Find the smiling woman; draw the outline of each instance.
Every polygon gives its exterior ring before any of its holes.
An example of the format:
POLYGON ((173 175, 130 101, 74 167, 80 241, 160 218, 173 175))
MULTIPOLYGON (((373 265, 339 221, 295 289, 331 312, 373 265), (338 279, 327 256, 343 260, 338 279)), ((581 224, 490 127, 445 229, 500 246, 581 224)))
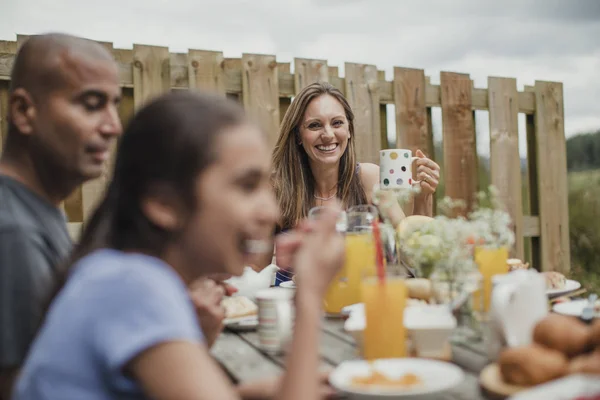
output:
MULTIPOLYGON (((323 82, 317 82, 305 87, 294 99, 283 118, 273 156, 273 174, 272 181, 282 215, 278 224, 277 231, 285 231, 295 227, 299 221, 306 217, 313 206, 325 206, 339 200, 345 209, 362 204, 372 204, 373 188, 379 181, 379 166, 369 163, 361 163, 357 160, 355 142, 354 114, 348 102, 340 91, 330 84, 323 82)), ((421 213, 431 208, 423 205, 431 201, 431 196, 436 186, 422 186, 423 194, 416 198, 414 211, 421 213)), ((417 152, 419 172, 437 176, 439 166, 425 157, 421 152, 417 152)), ((404 218, 404 211, 396 204, 385 211, 387 216, 395 226, 404 218)), ((292 276, 289 272, 281 270, 277 275, 276 283, 289 280, 292 276)))

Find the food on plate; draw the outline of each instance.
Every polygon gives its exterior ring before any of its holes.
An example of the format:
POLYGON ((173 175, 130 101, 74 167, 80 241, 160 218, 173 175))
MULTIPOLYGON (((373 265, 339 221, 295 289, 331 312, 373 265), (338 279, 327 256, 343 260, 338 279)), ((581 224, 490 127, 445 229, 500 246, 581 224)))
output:
POLYGON ((507 260, 507 264, 510 272, 522 269, 528 269, 529 267, 529 263, 525 263, 521 260, 516 258, 512 258, 507 260))
POLYGON ((536 325, 534 329, 533 336, 534 342, 544 346, 561 352, 570 358, 583 353, 591 347, 591 329, 584 323, 577 318, 558 314, 549 314, 536 325))
POLYGON ((257 315, 258 311, 258 308, 256 304, 248 298, 243 296, 236 296, 232 297, 226 297, 222 300, 221 304, 225 309, 225 318, 238 318, 248 316, 257 315))
POLYGON ((395 387, 407 388, 410 387, 419 386, 423 384, 423 382, 420 377, 412 373, 407 373, 397 378, 391 378, 378 371, 372 371, 370 375, 366 376, 357 376, 352 378, 352 386, 374 386, 395 387))
POLYGON ((550 349, 537 344, 532 344, 534 345, 509 348, 502 351, 498 361, 500 372, 504 382, 515 385, 526 386, 530 386, 544 383, 563 376, 567 373, 568 367, 568 361, 564 354, 556 350, 550 349))
POLYGON ((558 272, 554 271, 541 272, 544 277, 546 282, 546 286, 548 290, 560 290, 565 288, 566 284, 566 279, 564 275, 558 272))
POLYGON ((408 291, 408 297, 410 298, 424 300, 428 301, 432 296, 432 288, 431 281, 427 279, 421 278, 414 278, 412 279, 408 279, 405 281, 408 291))
POLYGON ((576 357, 570 362, 568 370, 569 374, 576 374, 580 373, 587 374, 593 374, 600 375, 600 348, 592 353, 587 354, 583 354, 576 357))

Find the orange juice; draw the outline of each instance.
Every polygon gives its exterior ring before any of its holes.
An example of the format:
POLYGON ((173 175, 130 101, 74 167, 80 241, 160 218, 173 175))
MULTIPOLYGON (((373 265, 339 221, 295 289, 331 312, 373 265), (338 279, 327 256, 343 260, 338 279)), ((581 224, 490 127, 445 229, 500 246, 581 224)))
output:
POLYGON ((362 277, 366 275, 375 275, 375 249, 373 237, 371 232, 347 232, 345 238, 346 260, 343 268, 334 279, 330 285, 326 294, 324 304, 325 312, 332 314, 340 313, 343 307, 360 302, 361 298, 360 286, 362 277))
POLYGON ((403 319, 407 296, 407 289, 403 278, 387 277, 383 284, 376 278, 368 278, 362 281, 362 296, 365 306, 366 323, 363 342, 364 352, 364 359, 369 360, 384 358, 400 358, 406 356, 406 334, 403 319))
POLYGON ((351 304, 348 299, 348 286, 345 266, 342 268, 331 282, 325 295, 324 300, 324 309, 327 314, 339 314, 343 307, 351 304))
MULTIPOLYGON (((482 290, 483 292, 483 308, 485 312, 489 311, 492 291, 493 287, 492 280, 493 276, 501 274, 505 274, 509 272, 509 268, 507 264, 508 254, 508 249, 504 247, 491 249, 479 247, 475 249, 475 261, 477 264, 483 280, 482 290)), ((481 310, 481 290, 474 293, 474 310, 481 310)))

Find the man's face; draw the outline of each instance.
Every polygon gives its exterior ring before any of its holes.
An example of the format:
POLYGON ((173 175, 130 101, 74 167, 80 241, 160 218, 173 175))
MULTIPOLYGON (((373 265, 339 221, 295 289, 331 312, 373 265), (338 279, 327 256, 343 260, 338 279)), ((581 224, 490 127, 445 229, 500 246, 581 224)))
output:
POLYGON ((32 122, 32 131, 31 140, 33 155, 42 158, 51 166, 73 178, 84 181, 100 177, 110 156, 111 145, 122 132, 122 128, 117 109, 121 94, 117 67, 112 60, 89 60, 72 53, 66 52, 61 55, 58 75, 65 81, 54 85, 53 89, 42 95, 35 102, 36 112, 32 122))

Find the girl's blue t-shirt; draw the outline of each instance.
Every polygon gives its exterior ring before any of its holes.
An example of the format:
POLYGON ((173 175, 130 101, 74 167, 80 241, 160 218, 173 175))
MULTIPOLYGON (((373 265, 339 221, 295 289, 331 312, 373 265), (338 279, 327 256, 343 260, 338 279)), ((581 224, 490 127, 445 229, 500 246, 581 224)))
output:
POLYGON ((50 400, 83 399, 95 400, 122 399, 147 399, 136 381, 124 374, 124 367, 140 353, 162 342, 175 341, 204 342, 193 304, 188 296, 185 284, 169 265, 156 258, 144 255, 104 249, 88 255, 76 264, 66 285, 54 301, 43 325, 31 349, 14 390, 13 400, 50 400))

